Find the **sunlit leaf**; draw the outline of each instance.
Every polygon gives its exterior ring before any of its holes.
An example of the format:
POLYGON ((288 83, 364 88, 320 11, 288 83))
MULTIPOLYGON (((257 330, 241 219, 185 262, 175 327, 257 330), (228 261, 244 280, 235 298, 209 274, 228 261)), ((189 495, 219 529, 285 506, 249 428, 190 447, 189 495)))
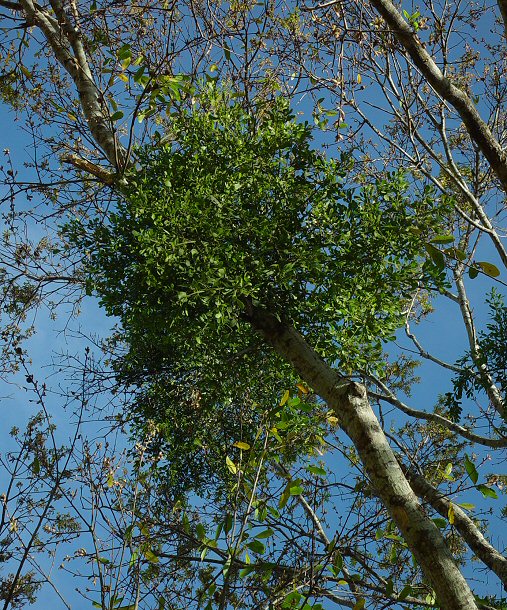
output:
POLYGON ((435 244, 446 244, 451 243, 455 240, 454 236, 450 235, 438 235, 436 236, 430 240, 430 243, 435 244))
POLYGON ((495 490, 490 487, 486 485, 482 484, 475 487, 480 491, 484 498, 487 498, 498 499, 498 496, 495 490))
POLYGON ((237 474, 238 469, 236 465, 234 463, 229 456, 226 456, 226 464, 229 470, 232 474, 237 474))
POLYGON ((151 563, 159 563, 160 560, 159 557, 154 554, 152 550, 148 549, 142 551, 145 558, 151 563))
POLYGON ((327 473, 326 470, 321 467, 312 465, 306 467, 306 468, 310 473, 315 475, 318 476, 326 476, 327 473))
POLYGON ((498 277, 500 274, 500 270, 494 264, 484 261, 479 261, 475 264, 482 268, 482 270, 485 274, 493 278, 498 277))

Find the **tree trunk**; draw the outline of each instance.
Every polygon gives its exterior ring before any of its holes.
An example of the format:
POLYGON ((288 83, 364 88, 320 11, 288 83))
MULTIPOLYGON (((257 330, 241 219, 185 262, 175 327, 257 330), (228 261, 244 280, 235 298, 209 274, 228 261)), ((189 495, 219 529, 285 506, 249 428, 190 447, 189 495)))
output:
POLYGON ((344 378, 323 361, 292 326, 285 324, 269 313, 247 305, 246 319, 278 353, 291 364, 301 377, 334 411, 342 427, 355 446, 376 493, 391 516, 436 594, 439 603, 444 610, 471 610, 477 608, 474 597, 466 581, 460 572, 437 527, 425 513, 410 486, 389 444, 369 403, 364 386, 344 378))

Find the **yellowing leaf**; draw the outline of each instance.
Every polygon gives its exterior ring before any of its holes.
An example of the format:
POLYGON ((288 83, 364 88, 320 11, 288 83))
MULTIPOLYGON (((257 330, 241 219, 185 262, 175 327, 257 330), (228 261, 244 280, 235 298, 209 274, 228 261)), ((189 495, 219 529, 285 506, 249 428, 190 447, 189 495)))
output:
POLYGON ((330 425, 337 426, 339 425, 339 420, 337 417, 333 416, 327 416, 327 421, 330 425))
POLYGON ((115 481, 114 480, 114 476, 112 472, 111 471, 108 475, 107 480, 107 485, 109 488, 113 487, 115 481))
POLYGON ((307 394, 309 393, 309 389, 302 383, 297 383, 296 386, 302 393, 306 395, 307 394))
POLYGON ((448 513, 448 519, 450 524, 453 525, 455 520, 455 514, 454 507, 452 503, 449 504, 448 513))
POLYGON ((282 440, 282 439, 279 434, 277 428, 274 427, 269 430, 269 431, 281 444, 282 440))
POLYGON ((227 456, 226 457, 226 464, 229 470, 232 474, 236 474, 238 470, 237 467, 231 459, 227 456))
POLYGON ((358 74, 357 77, 357 83, 360 84, 361 84, 362 80, 362 78, 361 74, 358 74))
POLYGON ((121 74, 118 74, 118 78, 124 82, 128 83, 129 82, 129 78, 127 74, 123 73, 119 73, 121 74))
POLYGON ((487 275, 494 278, 499 276, 500 274, 500 270, 493 264, 485 261, 481 261, 476 263, 477 265, 481 267, 482 271, 487 275))
POLYGON ((290 394, 289 390, 286 390, 284 393, 280 402, 280 406, 284 406, 285 404, 288 400, 290 396, 290 394))
POLYGON ((20 68, 22 72, 25 76, 27 78, 30 80, 32 80, 32 75, 30 71, 23 65, 21 63, 20 68))
POLYGON ((143 550, 143 554, 147 560, 151 563, 158 563, 160 558, 156 556, 150 549, 143 550))
POLYGON ((246 442, 240 441, 238 441, 234 443, 233 446, 245 451, 250 450, 251 446, 246 442))
POLYGON ((356 602, 353 607, 353 610, 363 610, 363 609, 365 606, 366 601, 365 598, 359 598, 356 602))

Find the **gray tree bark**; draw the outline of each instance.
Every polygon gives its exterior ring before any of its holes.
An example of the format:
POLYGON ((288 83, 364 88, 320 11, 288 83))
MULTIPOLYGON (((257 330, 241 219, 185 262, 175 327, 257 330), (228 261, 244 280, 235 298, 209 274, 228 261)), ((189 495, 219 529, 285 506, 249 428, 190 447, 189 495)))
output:
MULTIPOLYGON (((441 98, 453 106, 460 116, 470 136, 476 143, 490 164, 506 192, 507 192, 507 155, 479 113, 474 103, 463 90, 455 86, 451 80, 445 76, 429 54, 412 28, 405 20, 393 3, 389 0, 368 0, 369 4, 381 15, 397 40, 404 48, 428 83, 441 98)), ((500 7, 505 6, 506 2, 500 1, 500 7)))

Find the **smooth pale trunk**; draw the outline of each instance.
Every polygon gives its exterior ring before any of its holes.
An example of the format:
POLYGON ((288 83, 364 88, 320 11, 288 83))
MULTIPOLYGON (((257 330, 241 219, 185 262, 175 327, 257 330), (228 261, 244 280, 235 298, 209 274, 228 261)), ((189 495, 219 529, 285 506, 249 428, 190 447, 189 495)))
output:
POLYGON ((441 607, 445 610, 475 610, 477 606, 471 590, 455 563, 440 532, 431 519, 427 516, 407 480, 390 446, 368 401, 365 387, 345 379, 323 361, 294 328, 279 321, 275 316, 251 306, 247 306, 246 319, 283 358, 291 364, 301 377, 334 411, 342 427, 355 446, 376 493, 391 516, 436 594, 441 607))

